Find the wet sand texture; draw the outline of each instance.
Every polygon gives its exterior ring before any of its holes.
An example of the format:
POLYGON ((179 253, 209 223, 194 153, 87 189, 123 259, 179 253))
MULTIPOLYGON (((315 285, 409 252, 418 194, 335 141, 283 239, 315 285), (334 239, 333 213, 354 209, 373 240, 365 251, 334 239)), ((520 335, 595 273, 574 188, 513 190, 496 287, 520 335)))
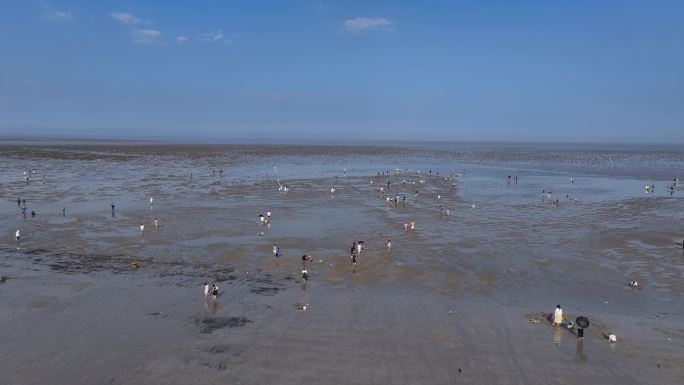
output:
POLYGON ((455 384, 678 384, 684 381, 684 257, 684 206, 681 189, 671 194, 664 189, 684 166, 684 154, 680 150, 620 148, 386 147, 81 144, 0 144, 0 258, 0 354, 0 384, 455 384), (580 342, 574 329, 553 327, 545 317, 560 302, 569 321, 582 314, 593 322, 580 342), (201 287, 204 281, 220 286, 217 300, 204 300, 201 287), (366 242, 354 269, 348 249, 354 239, 366 242), (301 281, 301 254, 311 255, 306 286, 301 281), (36 217, 21 218, 17 197, 25 198, 28 212, 36 211, 36 217), (275 241, 284 253, 276 266, 270 249, 275 241), (257 215, 273 212, 269 226, 260 226, 257 215), (23 170, 37 170, 29 184, 23 180, 23 170), (644 193, 645 183, 655 183, 656 192, 644 193), (416 231, 403 231, 409 221, 416 220, 416 231), (615 345, 605 339, 610 332, 619 336, 615 345), (552 199, 542 199, 541 190, 552 191, 552 199), (518 183, 507 183, 507 175, 518 175, 518 183), (632 279, 640 282, 640 290, 627 286, 632 279), (22 241, 15 242, 14 230, 21 229, 22 241), (377 194, 390 181, 390 194, 377 194), (391 254, 386 251, 387 239, 393 240, 391 254), (288 193, 278 191, 279 184, 288 186, 288 193), (398 204, 384 200, 399 195, 398 204))

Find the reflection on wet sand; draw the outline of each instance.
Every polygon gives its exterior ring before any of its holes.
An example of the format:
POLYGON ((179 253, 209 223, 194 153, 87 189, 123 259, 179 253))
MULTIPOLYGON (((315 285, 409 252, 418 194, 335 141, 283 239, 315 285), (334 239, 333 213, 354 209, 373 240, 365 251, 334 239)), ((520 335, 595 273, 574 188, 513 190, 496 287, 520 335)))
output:
POLYGON ((576 347, 575 358, 577 362, 586 362, 587 358, 583 351, 584 346, 584 342, 582 339, 578 339, 576 347))
POLYGON ((560 345, 562 339, 562 335, 563 331, 560 326, 554 326, 553 331, 553 340, 554 344, 559 345, 560 345))

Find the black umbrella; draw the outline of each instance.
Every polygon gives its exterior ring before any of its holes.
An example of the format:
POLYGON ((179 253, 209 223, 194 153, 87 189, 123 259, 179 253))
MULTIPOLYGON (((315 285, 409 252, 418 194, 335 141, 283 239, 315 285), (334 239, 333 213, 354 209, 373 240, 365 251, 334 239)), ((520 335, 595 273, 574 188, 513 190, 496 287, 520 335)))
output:
POLYGON ((581 317, 577 317, 575 323, 581 328, 588 328, 589 324, 590 324, 589 320, 585 317, 583 316, 579 316, 581 317))

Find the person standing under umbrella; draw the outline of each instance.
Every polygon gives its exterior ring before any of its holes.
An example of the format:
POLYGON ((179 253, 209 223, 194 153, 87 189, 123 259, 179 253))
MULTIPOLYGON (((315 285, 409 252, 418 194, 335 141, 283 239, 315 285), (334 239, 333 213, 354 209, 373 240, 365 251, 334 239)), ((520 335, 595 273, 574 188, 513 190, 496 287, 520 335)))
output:
POLYGON ((584 335, 584 329, 588 327, 589 325, 589 321, 586 317, 582 316, 578 316, 575 321, 578 327, 578 331, 577 335, 579 339, 583 339, 584 335))

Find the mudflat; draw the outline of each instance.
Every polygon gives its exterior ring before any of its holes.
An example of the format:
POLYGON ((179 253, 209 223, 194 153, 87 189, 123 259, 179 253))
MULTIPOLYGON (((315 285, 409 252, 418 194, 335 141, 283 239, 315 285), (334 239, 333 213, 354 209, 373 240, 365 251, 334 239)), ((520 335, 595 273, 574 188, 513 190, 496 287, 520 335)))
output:
POLYGON ((71 144, 17 142, 0 145, 0 264, 0 355, 2 384, 454 384, 678 384, 684 380, 684 211, 683 192, 673 180, 684 167, 684 153, 672 148, 636 148, 468 146, 276 146, 83 143, 71 144), (592 321, 582 341, 576 337, 576 328, 553 327, 546 317, 561 303, 567 322, 582 314, 592 321), (356 267, 351 266, 350 247, 353 241, 365 242, 356 267), (219 286, 218 298, 204 298, 203 282, 219 286), (306 284, 301 280, 302 254, 311 256, 306 284), (276 262, 271 252, 274 242, 283 254, 276 262), (261 224, 257 215, 273 213, 268 224, 261 224), (606 340, 609 333, 617 335, 616 344, 606 340))

